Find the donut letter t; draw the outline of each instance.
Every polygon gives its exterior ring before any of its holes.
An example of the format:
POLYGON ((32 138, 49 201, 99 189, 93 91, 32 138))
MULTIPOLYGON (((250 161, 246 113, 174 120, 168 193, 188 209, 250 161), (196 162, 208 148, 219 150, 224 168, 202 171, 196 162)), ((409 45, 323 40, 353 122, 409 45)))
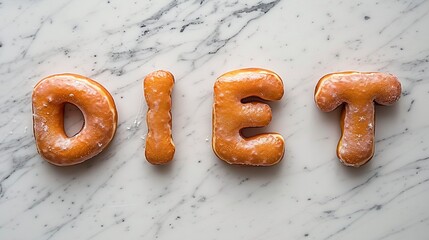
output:
POLYGON ((368 72, 364 73, 358 72, 340 72, 326 75, 319 80, 315 90, 315 101, 317 106, 323 111, 328 112, 333 110, 343 103, 346 103, 341 115, 341 128, 342 134, 337 147, 337 155, 344 165, 358 167, 364 164, 370 160, 374 153, 374 101, 379 104, 384 105, 390 105, 397 101, 400 97, 401 91, 401 85, 397 78, 389 74, 374 72, 368 72))
POLYGON ((260 166, 268 166, 276 164, 282 159, 284 152, 284 140, 280 134, 271 133, 258 135, 248 138, 243 137, 240 132, 243 128, 252 127, 262 127, 267 125, 271 120, 272 116, 270 107, 264 103, 256 102, 242 103, 243 99, 249 97, 258 97, 262 99, 272 101, 281 99, 284 93, 282 80, 278 75, 273 72, 263 69, 251 68, 232 71, 224 74, 217 79, 214 86, 213 121, 213 125, 212 146, 215 153, 219 158, 230 164, 234 164, 260 166))

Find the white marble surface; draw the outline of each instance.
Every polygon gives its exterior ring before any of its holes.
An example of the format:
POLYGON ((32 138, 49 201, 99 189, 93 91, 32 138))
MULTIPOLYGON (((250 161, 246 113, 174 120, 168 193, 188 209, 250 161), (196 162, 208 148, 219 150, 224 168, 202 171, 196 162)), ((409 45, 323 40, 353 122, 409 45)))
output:
POLYGON ((14 1, 0 0, 0 239, 376 239, 427 239, 429 223, 429 149, 429 117, 426 105, 429 99, 429 0, 371 1, 303 1, 299 0, 235 1, 140 1, 26 0, 14 1), (119 114, 119 128, 111 147, 95 158, 79 166, 59 168, 44 162, 37 153, 32 133, 31 94, 33 86, 43 77, 61 72, 72 72, 91 77, 104 85, 114 96, 119 114), (286 138, 286 153, 282 162, 274 167, 260 168, 230 166, 217 159, 210 148, 212 91, 215 78, 225 72, 242 67, 259 67, 271 69, 282 77, 285 85, 285 95, 280 102, 273 104, 273 121, 264 131, 277 131, 286 138), (403 83, 403 96, 393 107, 376 107, 376 155, 370 163, 359 169, 345 167, 336 159, 335 150, 339 135, 339 112, 323 113, 317 109, 313 101, 314 87, 319 78, 327 73, 345 70, 393 72, 403 83), (173 129, 176 151, 174 163, 163 167, 149 165, 144 158, 145 114, 146 110, 141 85, 145 74, 158 69, 169 70, 176 76, 176 83, 173 95, 173 129))

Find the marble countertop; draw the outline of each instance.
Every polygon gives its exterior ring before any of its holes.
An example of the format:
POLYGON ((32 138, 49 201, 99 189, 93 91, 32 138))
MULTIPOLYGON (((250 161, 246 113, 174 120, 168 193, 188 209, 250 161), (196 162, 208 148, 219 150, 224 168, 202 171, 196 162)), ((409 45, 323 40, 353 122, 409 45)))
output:
MULTIPOLYGON (((425 106, 429 100, 429 0, 380 1, 302 1, 298 0, 228 1, 215 0, 187 1, 130 1, 108 0, 96 1, 70 0, 0 1, 0 239, 311 239, 427 239, 429 223, 429 149, 429 115, 425 106), (109 148, 93 159, 74 167, 56 167, 44 161, 37 153, 32 131, 31 95, 34 85, 45 76, 65 72, 77 73, 94 79, 106 87, 115 99, 119 115, 118 131, 109 148), (243 67, 259 67, 273 70, 283 78, 286 92, 282 100, 273 104, 273 121, 264 131, 280 132, 287 142, 283 161, 276 166, 263 168, 231 166, 218 159, 211 149, 211 117, 214 81, 223 73, 243 67), (339 136, 339 110, 324 114, 314 105, 313 94, 315 85, 323 74, 346 70, 391 72, 402 81, 403 92, 400 101, 393 106, 376 108, 376 151, 373 161, 358 169, 343 166, 336 157, 335 150, 339 136), (149 73, 158 69, 170 70, 175 76, 176 83, 173 94, 173 135, 176 146, 175 161, 166 166, 154 166, 146 162, 144 155, 146 106, 142 91, 142 79, 149 73)), ((79 118, 68 119, 69 126, 79 125, 79 118)))

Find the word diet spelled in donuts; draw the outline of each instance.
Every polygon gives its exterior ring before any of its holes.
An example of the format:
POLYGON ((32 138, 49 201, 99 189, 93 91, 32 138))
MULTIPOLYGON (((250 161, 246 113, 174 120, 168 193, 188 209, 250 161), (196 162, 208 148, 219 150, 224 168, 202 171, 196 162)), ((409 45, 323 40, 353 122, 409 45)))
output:
MULTIPOLYGON (((58 166, 74 165, 90 159, 101 152, 108 146, 115 134, 117 126, 117 112, 113 98, 105 88, 95 81, 85 77, 73 74, 59 74, 42 79, 34 88, 32 98, 34 135, 38 152, 49 162, 58 166), (64 106, 67 103, 73 104, 81 110, 84 116, 84 127, 74 136, 68 137, 64 130, 64 106)), ((284 138, 279 134, 273 133, 261 134, 251 137, 243 137, 242 130, 249 127, 262 127, 268 125, 272 118, 271 108, 265 103, 251 100, 259 98, 268 101, 279 101, 284 93, 283 82, 277 74, 268 70, 256 68, 249 68, 232 71, 221 75, 214 84, 214 94, 212 124, 212 147, 216 156, 230 164, 257 166, 271 166, 282 160, 284 153, 284 138)), ((358 167, 368 162, 374 154, 374 135, 375 131, 374 120, 375 115, 374 102, 383 105, 390 105, 399 100, 401 92, 401 85, 397 78, 389 74, 374 72, 340 72, 326 75, 320 79, 316 86, 314 97, 316 105, 323 111, 328 112, 344 104, 340 121, 341 136, 337 149, 338 158, 346 166, 358 167)), ((170 72, 160 70, 147 75, 143 82, 144 95, 148 106, 147 119, 148 131, 145 149, 145 156, 148 162, 158 165, 172 161, 175 151, 175 146, 172 139, 171 95, 174 84, 174 77, 170 72)))

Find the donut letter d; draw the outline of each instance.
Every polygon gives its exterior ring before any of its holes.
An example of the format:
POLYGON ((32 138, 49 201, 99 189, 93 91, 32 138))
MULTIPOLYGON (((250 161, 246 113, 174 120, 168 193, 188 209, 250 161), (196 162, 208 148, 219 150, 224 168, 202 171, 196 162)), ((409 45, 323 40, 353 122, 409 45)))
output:
POLYGON ((270 166, 276 164, 283 158, 284 150, 284 140, 280 134, 271 133, 267 134, 261 134, 248 138, 242 137, 241 130, 248 127, 262 127, 268 125, 272 117, 271 109, 266 103, 254 102, 242 103, 243 99, 249 97, 258 97, 262 99, 272 101, 281 99, 284 93, 282 80, 278 75, 271 71, 263 69, 253 68, 232 71, 224 74, 217 79, 214 86, 213 121, 212 146, 215 154, 221 159, 230 164, 261 166, 270 166))
POLYGON ((33 122, 34 135, 36 142, 38 152, 49 162, 55 165, 64 166, 78 164, 91 158, 103 151, 109 144, 115 134, 117 125, 117 113, 114 101, 109 92, 100 84, 86 77, 74 74, 58 74, 43 79, 34 87, 32 98, 33 122), (69 138, 64 131, 64 104, 71 103, 77 107, 82 111, 84 118, 84 125, 80 132, 69 138))

